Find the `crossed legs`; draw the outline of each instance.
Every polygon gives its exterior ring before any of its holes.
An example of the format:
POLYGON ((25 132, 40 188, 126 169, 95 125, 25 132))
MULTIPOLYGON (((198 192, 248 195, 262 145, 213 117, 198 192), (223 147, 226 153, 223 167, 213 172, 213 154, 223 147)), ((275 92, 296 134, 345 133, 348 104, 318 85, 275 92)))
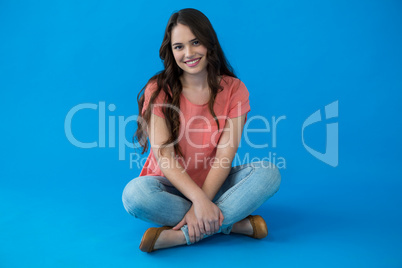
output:
MULTIPOLYGON (((221 210, 224 216, 224 220, 219 232, 226 234, 234 232, 247 234, 250 230, 250 225, 248 221, 243 220, 277 192, 280 186, 281 178, 278 168, 269 162, 265 161, 260 161, 233 167, 223 185, 216 195, 213 201, 221 210)), ((165 177, 157 176, 143 176, 131 180, 126 186, 123 192, 123 204, 128 213, 142 220, 164 226, 174 226, 180 222, 191 206, 191 202, 178 191, 165 177)), ((159 246, 164 247, 183 244, 191 244, 188 233, 187 224, 180 231, 166 230, 161 233, 160 237, 155 245, 156 249, 159 246)))

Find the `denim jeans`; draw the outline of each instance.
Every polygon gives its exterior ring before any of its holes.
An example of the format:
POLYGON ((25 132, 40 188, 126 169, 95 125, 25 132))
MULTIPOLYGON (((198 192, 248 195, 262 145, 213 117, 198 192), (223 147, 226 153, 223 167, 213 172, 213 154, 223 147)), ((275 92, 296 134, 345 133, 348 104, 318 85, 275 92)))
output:
MULTIPOLYGON (((229 234, 232 228, 233 224, 243 219, 249 215, 277 192, 279 188, 281 180, 281 176, 277 167, 271 163, 266 161, 259 161, 232 167, 230 173, 213 200, 213 201, 220 209, 224 217, 223 224, 217 233, 229 234)), ((193 204, 171 184, 166 177, 158 176, 141 176, 132 180, 126 185, 122 196, 123 204, 128 213, 142 220, 164 226, 175 226, 180 222, 193 204)), ((181 228, 189 246, 191 244, 188 233, 187 224, 181 228)), ((209 237, 205 234, 203 238, 209 237)))

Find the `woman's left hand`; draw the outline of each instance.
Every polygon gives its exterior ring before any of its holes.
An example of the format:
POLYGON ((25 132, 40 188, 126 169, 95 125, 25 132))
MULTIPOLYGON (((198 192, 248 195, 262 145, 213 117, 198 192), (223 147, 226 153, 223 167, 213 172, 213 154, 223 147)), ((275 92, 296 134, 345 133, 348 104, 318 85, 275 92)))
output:
POLYGON ((202 239, 204 234, 211 235, 219 231, 219 228, 222 224, 224 218, 222 213, 218 207, 213 203, 208 200, 210 204, 213 208, 213 210, 217 209, 217 221, 208 222, 204 222, 202 216, 198 218, 196 213, 194 203, 184 217, 173 229, 178 230, 183 226, 187 224, 188 228, 189 236, 191 243, 197 242, 202 239))
POLYGON ((203 238, 203 233, 205 232, 204 230, 200 230, 197 218, 196 217, 194 210, 194 206, 193 204, 182 220, 174 227, 173 228, 174 230, 178 230, 182 227, 187 224, 190 241, 192 243, 193 243, 197 242, 203 238))

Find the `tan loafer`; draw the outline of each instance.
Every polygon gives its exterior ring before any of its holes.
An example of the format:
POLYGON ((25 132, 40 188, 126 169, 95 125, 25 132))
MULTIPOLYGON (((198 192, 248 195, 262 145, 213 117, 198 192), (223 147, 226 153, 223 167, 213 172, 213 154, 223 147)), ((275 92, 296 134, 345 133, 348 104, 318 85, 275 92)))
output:
POLYGON ((245 218, 248 218, 253 228, 253 234, 251 235, 247 235, 253 238, 260 239, 265 238, 268 234, 268 229, 265 221, 261 216, 257 215, 254 216, 250 215, 249 216, 245 218))
POLYGON ((143 236, 139 247, 141 251, 149 253, 157 250, 158 249, 154 249, 155 242, 156 242, 160 234, 163 230, 167 230, 173 228, 168 226, 164 226, 158 228, 154 227, 147 229, 143 236))

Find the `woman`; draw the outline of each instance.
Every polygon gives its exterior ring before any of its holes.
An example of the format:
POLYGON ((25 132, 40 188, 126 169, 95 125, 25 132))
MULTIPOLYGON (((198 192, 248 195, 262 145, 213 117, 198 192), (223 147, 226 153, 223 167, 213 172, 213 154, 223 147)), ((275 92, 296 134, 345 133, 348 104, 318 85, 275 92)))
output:
POLYGON ((142 154, 148 150, 147 137, 152 149, 139 176, 128 183, 123 192, 123 203, 126 210, 137 218, 164 226, 159 228, 150 228, 144 233, 140 246, 141 251, 150 252, 163 248, 186 244, 190 245, 208 236, 218 233, 239 233, 255 238, 264 238, 268 232, 266 224, 262 217, 249 215, 280 189, 280 175, 277 168, 269 162, 262 161, 231 167, 235 155, 241 139, 242 130, 250 110, 247 88, 234 74, 224 55, 214 30, 207 17, 196 9, 183 9, 173 14, 168 21, 160 51, 160 57, 164 63, 164 70, 150 79, 139 95, 145 89, 144 94, 138 99, 139 111, 143 120, 138 122, 138 128, 135 136, 143 148, 142 154))

